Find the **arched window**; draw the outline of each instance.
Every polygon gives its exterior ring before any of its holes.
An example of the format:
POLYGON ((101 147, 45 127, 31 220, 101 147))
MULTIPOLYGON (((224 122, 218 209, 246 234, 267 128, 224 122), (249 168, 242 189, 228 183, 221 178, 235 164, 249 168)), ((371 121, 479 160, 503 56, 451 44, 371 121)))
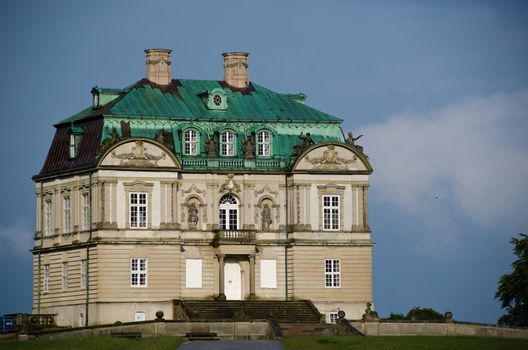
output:
POLYGON ((223 156, 234 156, 235 154, 235 136, 234 132, 228 130, 224 131, 220 134, 220 155, 223 156))
POLYGON ((271 135, 268 131, 264 130, 263 131, 259 131, 257 134, 257 156, 262 157, 267 157, 271 156, 271 135))
POLYGON ((238 200, 233 196, 229 194, 223 196, 220 200, 219 205, 220 210, 219 215, 219 223, 220 229, 227 230, 234 230, 238 229, 238 200))
POLYGON ((193 129, 189 129, 184 132, 184 148, 183 146, 184 155, 197 155, 198 153, 198 133, 197 131, 193 129))

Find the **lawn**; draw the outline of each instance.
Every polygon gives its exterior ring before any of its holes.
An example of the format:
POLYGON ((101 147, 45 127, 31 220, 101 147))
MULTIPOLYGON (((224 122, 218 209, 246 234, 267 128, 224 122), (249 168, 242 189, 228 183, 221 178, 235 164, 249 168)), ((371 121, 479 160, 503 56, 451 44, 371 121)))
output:
POLYGON ((424 336, 399 336, 395 337, 383 336, 371 336, 369 337, 308 337, 285 339, 284 343, 286 350, 293 350, 297 349, 308 350, 345 350, 349 349, 360 350, 458 350, 528 350, 528 340, 482 337, 466 337, 424 336))
MULTIPOLYGON (((284 343, 286 350, 345 350, 349 349, 360 350, 500 350, 523 350, 528 349, 528 340, 482 337, 407 336, 390 337, 379 336, 381 337, 372 336, 368 337, 308 337, 285 339, 284 343)), ((17 341, 16 339, 0 339, 0 350, 86 350, 90 349, 103 350, 176 350, 178 346, 184 342, 185 338, 165 336, 164 337, 146 338, 138 341, 111 337, 84 337, 50 340, 17 341)), ((214 349, 214 342, 211 342, 211 349, 214 349)))
POLYGON ((178 337, 162 336, 164 337, 144 338, 140 341, 120 338, 104 337, 82 337, 62 339, 48 340, 17 341, 16 339, 0 339, 0 350, 24 350, 28 349, 49 350, 131 350, 174 350, 186 340, 184 338, 178 337))

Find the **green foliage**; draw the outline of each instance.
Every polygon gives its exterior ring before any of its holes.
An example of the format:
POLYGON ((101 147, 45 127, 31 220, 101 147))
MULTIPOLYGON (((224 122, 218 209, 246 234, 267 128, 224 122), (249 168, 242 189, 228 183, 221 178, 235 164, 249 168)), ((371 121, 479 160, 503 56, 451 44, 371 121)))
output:
POLYGON ((513 271, 509 274, 505 274, 500 277, 498 289, 494 297, 501 301, 501 307, 506 309, 507 313, 498 320, 498 323, 502 325, 519 326, 528 326, 528 235, 524 234, 520 234, 520 238, 513 238, 509 241, 514 245, 514 254, 519 258, 511 264, 513 271))
POLYGON ((407 318, 404 314, 400 313, 393 313, 391 312, 388 318, 384 318, 387 320, 407 320, 407 318))
POLYGON ((393 313, 391 312, 389 317, 385 318, 385 320, 418 320, 422 321, 427 320, 443 320, 445 319, 444 315, 438 312, 431 308, 414 307, 405 315, 401 313, 393 313))
POLYGON ((286 350, 295 350, 299 349, 308 350, 354 350, 358 349, 365 350, 443 350, 447 349, 452 350, 521 350, 528 349, 528 340, 524 339, 514 339, 483 337, 457 336, 370 336, 366 337, 311 337, 289 338, 283 341, 286 350))
POLYGON ((444 315, 438 312, 431 308, 429 308, 413 307, 407 314, 406 319, 411 320, 444 320, 444 315))
POLYGON ((97 337, 91 336, 89 337, 81 337, 60 339, 48 340, 41 340, 19 341, 15 339, 0 339, 0 350, 53 350, 91 350, 95 349, 100 350, 174 350, 185 341, 183 338, 166 336, 160 337, 145 338, 141 340, 133 340, 120 338, 104 337, 97 337))

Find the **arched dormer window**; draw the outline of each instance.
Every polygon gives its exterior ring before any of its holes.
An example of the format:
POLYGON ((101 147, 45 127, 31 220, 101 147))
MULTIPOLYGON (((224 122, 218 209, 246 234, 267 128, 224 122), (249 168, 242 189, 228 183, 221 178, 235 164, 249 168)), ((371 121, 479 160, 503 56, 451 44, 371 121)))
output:
POLYGON ((266 130, 262 130, 257 133, 257 156, 260 157, 267 157, 271 156, 271 134, 270 132, 266 130))
POLYGON ((189 129, 184 132, 183 143, 183 154, 186 155, 198 155, 199 151, 199 135, 197 131, 193 129, 189 129))
POLYGON ((236 141, 236 137, 234 132, 229 130, 226 130, 220 133, 220 155, 223 156, 235 156, 235 152, 236 148, 235 149, 236 141))
POLYGON ((239 207, 237 199, 231 194, 226 194, 220 199, 219 206, 219 225, 220 229, 227 230, 238 230, 238 207, 239 207))

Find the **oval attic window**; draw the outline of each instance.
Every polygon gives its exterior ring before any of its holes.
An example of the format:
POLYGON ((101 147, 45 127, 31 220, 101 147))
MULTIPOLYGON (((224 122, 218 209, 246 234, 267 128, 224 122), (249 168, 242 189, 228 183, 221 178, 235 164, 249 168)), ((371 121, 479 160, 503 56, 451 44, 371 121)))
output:
POLYGON ((214 105, 218 107, 221 106, 222 102, 222 96, 218 93, 213 96, 213 101, 214 105))

